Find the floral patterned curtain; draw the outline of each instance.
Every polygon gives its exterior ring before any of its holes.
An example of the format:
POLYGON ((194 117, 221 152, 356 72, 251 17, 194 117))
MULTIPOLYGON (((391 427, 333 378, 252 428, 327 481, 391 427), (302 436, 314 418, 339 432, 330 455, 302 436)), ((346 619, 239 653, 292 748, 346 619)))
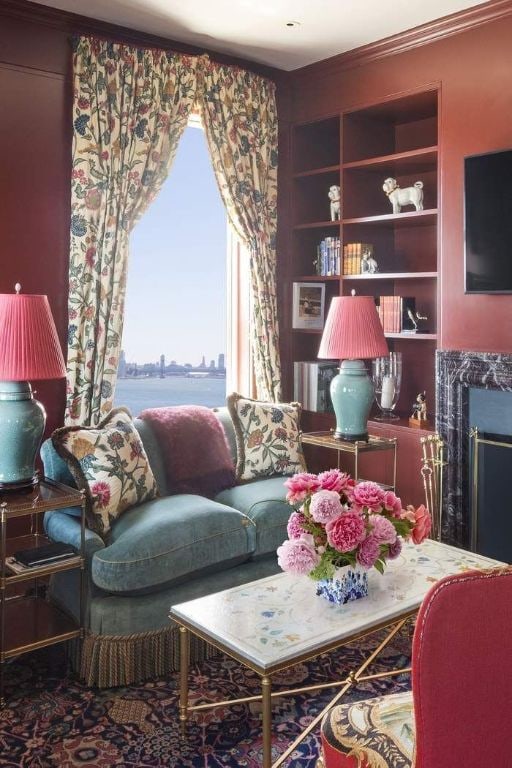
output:
POLYGON ((277 174, 277 114, 274 84, 268 80, 236 67, 218 64, 203 56, 198 67, 198 100, 218 185, 232 226, 250 250, 251 280, 253 303, 253 330, 252 345, 258 398, 278 402, 281 398, 281 376, 277 311, 276 274, 277 174))
POLYGON ((195 99, 197 58, 151 49, 140 49, 87 37, 80 37, 75 42, 73 67, 74 71, 72 199, 70 259, 68 364, 66 420, 68 424, 96 424, 112 407, 122 332, 129 235, 135 223, 155 197, 167 175, 195 99))

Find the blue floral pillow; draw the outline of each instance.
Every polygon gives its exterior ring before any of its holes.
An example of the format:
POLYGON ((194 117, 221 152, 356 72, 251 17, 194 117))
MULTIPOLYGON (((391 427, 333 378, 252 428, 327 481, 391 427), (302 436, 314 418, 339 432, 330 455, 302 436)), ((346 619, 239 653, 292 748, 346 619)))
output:
POLYGON ((53 432, 52 441, 58 454, 66 461, 78 487, 86 492, 86 510, 88 525, 103 537, 107 535, 113 523, 125 510, 157 496, 157 486, 139 435, 126 408, 116 408, 96 427, 63 427, 53 432))
POLYGON ((235 430, 237 446, 237 479, 242 481, 264 476, 283 475, 291 475, 306 469, 300 438, 300 419, 301 407, 299 403, 271 403, 253 400, 234 393, 227 398, 227 404, 235 430))

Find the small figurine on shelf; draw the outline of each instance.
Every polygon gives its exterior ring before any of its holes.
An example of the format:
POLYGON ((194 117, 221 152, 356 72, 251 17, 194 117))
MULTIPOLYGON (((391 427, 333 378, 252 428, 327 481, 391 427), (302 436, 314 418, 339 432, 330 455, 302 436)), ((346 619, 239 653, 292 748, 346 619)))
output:
POLYGON ((416 333, 419 329, 418 325, 418 321, 428 320, 428 316, 422 315, 418 312, 411 309, 412 308, 407 308, 407 315, 414 327, 407 329, 403 329, 403 332, 410 333, 416 333))
POLYGON ((330 213, 331 221, 340 220, 341 211, 340 210, 340 186, 336 185, 331 185, 329 191, 328 195, 330 202, 330 213))
POLYGON ((415 402, 412 407, 414 411, 409 419, 409 426, 413 427, 417 427, 425 429, 429 428, 427 413, 426 391, 418 394, 415 402))
POLYGON ((416 211, 423 211, 423 181, 416 181, 413 186, 401 189, 395 178, 387 178, 383 184, 383 190, 388 197, 392 206, 392 210, 393 214, 399 214, 403 205, 414 205, 416 211))
POLYGON ((365 248, 362 253, 361 260, 361 273, 366 274, 374 274, 378 272, 378 266, 377 262, 373 257, 371 249, 365 248))

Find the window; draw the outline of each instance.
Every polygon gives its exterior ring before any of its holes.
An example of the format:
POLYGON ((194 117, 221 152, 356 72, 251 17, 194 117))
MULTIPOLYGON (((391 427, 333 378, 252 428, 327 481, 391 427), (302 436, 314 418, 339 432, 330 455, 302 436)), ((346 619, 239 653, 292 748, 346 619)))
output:
MULTIPOLYGON (((218 191, 203 130, 189 125, 182 138, 169 176, 153 204, 136 226, 131 237, 123 340, 116 392, 116 405, 125 404, 135 416, 144 408, 167 405, 194 404, 211 406, 224 404, 226 391, 226 356, 227 297, 234 295, 227 291, 227 239, 226 212, 218 191)), ((238 330, 240 319, 237 313, 236 326, 238 330)))

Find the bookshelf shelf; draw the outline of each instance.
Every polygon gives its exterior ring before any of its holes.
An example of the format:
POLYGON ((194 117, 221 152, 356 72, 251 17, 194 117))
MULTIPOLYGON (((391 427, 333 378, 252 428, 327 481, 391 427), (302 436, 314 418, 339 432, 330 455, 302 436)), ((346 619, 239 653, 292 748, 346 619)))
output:
POLYGON ((390 339, 411 340, 437 340, 437 333, 419 333, 385 333, 385 337, 390 339))
POLYGON ((296 230, 303 230, 319 228, 330 228, 339 229, 340 223, 339 221, 333 221, 320 221, 310 222, 298 224, 293 228, 296 230))
MULTIPOLYGON (((362 224, 377 224, 386 225, 394 228, 398 227, 423 226, 427 226, 435 224, 437 219, 437 209, 428 209, 421 211, 412 211, 402 212, 398 214, 387 214, 348 218, 342 220, 343 225, 362 224)), ((319 224, 316 226, 323 226, 319 224)))
POLYGON ((340 165, 335 165, 327 166, 320 168, 316 168, 309 170, 305 171, 301 171, 294 174, 294 178, 299 179, 314 176, 332 173, 340 173, 340 165))
POLYGON ((388 280, 435 279, 439 276, 436 270, 429 272, 403 272, 389 273, 383 272, 368 274, 343 275, 341 276, 343 280, 359 281, 388 280))
POLYGON ((416 150, 398 153, 346 163, 342 166, 344 170, 356 170, 360 169, 364 170, 381 171, 385 173, 392 173, 396 175, 403 175, 424 171, 436 170, 437 164, 437 146, 420 148, 416 150))
POLYGON ((322 275, 314 274, 312 275, 302 275, 294 277, 295 281, 304 282, 326 282, 324 281, 333 282, 339 282, 340 278, 340 275, 320 276, 322 275))

